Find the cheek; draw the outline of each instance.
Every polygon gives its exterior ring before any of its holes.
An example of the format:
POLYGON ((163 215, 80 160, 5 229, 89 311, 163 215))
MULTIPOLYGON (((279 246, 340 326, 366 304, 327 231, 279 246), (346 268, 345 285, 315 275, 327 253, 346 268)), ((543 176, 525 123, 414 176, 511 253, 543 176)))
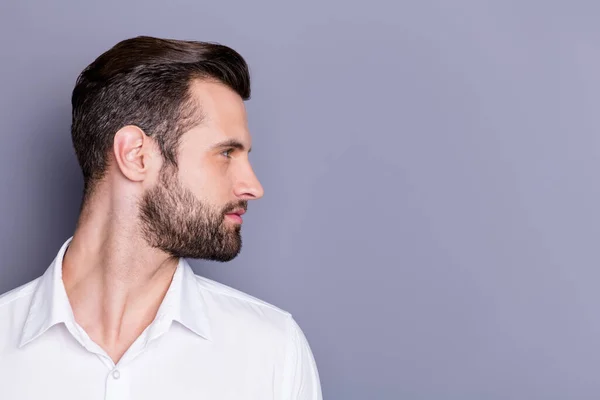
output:
POLYGON ((182 166, 180 169, 180 179, 184 186, 188 189, 200 200, 219 207, 231 200, 231 194, 233 191, 230 175, 226 166, 203 162, 196 165, 185 168, 182 166))

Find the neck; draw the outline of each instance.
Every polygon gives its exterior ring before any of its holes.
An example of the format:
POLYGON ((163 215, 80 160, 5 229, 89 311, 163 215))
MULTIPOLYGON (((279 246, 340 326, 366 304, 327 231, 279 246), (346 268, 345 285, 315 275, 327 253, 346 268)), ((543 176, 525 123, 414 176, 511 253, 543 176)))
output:
POLYGON ((96 343, 102 347, 116 363, 126 350, 153 320, 170 284, 177 266, 178 260, 148 245, 141 236, 137 222, 137 211, 128 209, 121 212, 94 203, 93 211, 84 210, 63 260, 63 281, 76 321, 96 343))

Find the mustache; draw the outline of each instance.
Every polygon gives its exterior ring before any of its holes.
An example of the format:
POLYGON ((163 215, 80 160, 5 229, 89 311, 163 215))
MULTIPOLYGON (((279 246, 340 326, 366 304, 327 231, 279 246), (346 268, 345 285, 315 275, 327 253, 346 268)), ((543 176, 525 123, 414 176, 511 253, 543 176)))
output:
POLYGON ((230 203, 223 208, 222 214, 224 215, 233 211, 237 209, 242 209, 247 212, 248 202, 249 201, 243 200, 242 201, 230 203))

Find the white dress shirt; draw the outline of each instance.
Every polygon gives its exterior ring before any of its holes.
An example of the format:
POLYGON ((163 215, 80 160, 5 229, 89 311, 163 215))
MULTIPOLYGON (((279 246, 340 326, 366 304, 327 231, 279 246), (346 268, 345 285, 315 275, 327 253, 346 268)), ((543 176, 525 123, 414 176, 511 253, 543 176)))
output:
POLYGON ((135 341, 116 365, 102 348, 97 345, 76 322, 62 280, 62 260, 71 238, 68 238, 43 276, 0 296, 0 399, 123 400, 129 399, 150 400, 321 400, 322 396, 317 368, 308 343, 300 328, 288 312, 222 284, 196 275, 184 258, 180 260, 171 284, 154 320, 135 341))

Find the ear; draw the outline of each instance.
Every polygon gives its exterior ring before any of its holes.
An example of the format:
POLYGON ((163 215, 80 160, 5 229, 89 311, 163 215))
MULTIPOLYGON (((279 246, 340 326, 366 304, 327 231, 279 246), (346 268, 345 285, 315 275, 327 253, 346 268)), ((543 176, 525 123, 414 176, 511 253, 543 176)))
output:
POLYGON ((145 134, 143 130, 136 126, 128 125, 116 132, 113 143, 113 150, 117 165, 124 176, 133 181, 140 181, 144 180, 153 168, 153 163, 156 159, 154 152, 152 140, 145 134))

